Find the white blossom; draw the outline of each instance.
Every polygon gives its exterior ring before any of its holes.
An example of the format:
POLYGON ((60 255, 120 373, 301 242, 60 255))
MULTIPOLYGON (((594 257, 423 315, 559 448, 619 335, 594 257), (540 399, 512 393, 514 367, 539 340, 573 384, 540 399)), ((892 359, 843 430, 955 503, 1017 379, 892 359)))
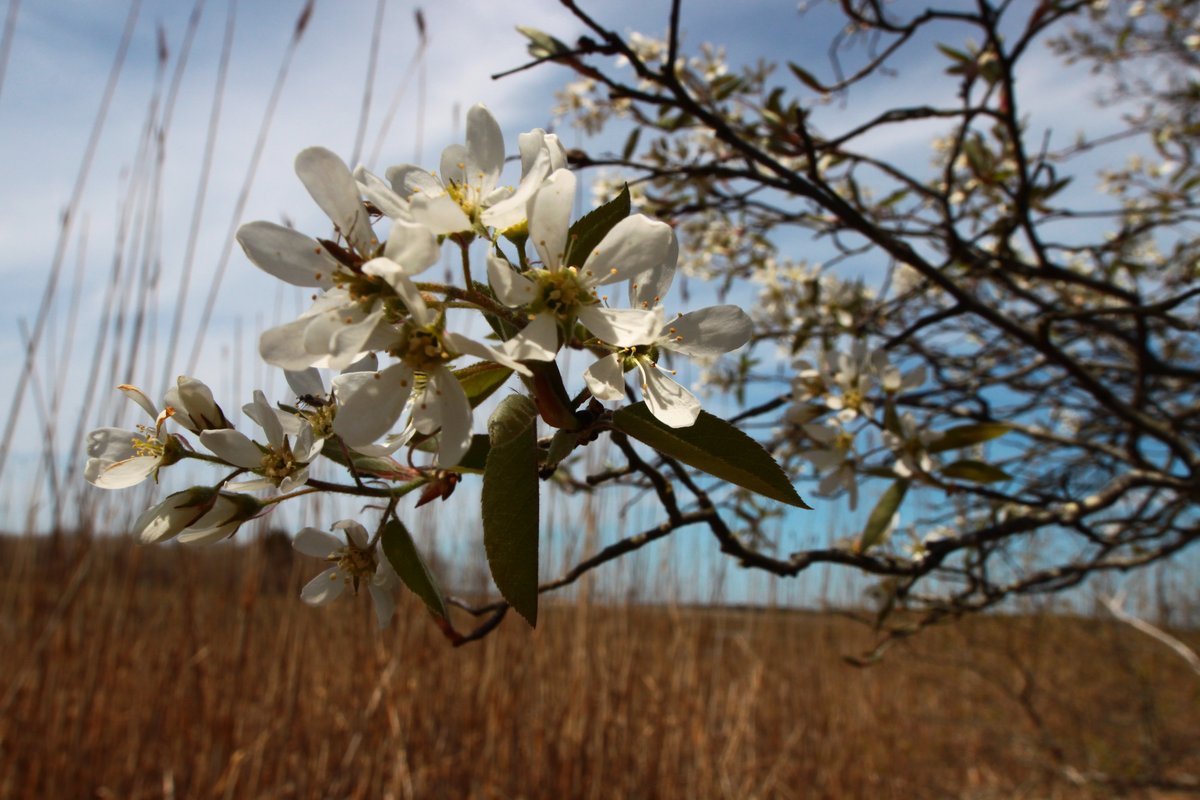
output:
POLYGON ((112 427, 101 428, 88 432, 85 448, 89 457, 84 470, 85 479, 97 487, 108 489, 120 489, 135 485, 152 476, 156 479, 159 469, 177 462, 183 455, 184 447, 180 440, 166 430, 166 422, 176 411, 168 406, 160 412, 139 388, 123 384, 117 388, 145 411, 154 422, 153 426, 139 424, 134 431, 112 427))
POLYGON ((800 452, 799 456, 813 464, 818 471, 826 473, 818 485, 818 492, 822 495, 829 496, 841 491, 846 491, 850 511, 856 510, 858 497, 856 471, 857 457, 854 451, 854 434, 837 421, 832 421, 826 424, 807 423, 802 426, 805 433, 818 447, 800 452))
POLYGON ((307 526, 298 533, 294 541, 295 549, 304 554, 331 562, 330 566, 303 587, 301 597, 308 605, 323 606, 333 602, 351 585, 357 593, 360 584, 365 583, 374 603, 377 621, 380 628, 385 627, 395 610, 395 592, 399 585, 399 579, 379 548, 371 548, 368 534, 361 524, 351 520, 344 520, 334 524, 333 529, 342 531, 346 538, 345 544, 331 533, 307 526))
POLYGON ((884 431, 884 443, 898 456, 892 470, 898 477, 905 478, 917 477, 930 473, 936 466, 935 458, 927 451, 928 445, 938 437, 937 433, 931 430, 921 428, 912 413, 907 412, 899 417, 900 428, 898 432, 884 431))
POLYGON ((410 422, 415 433, 439 435, 438 464, 445 467, 457 464, 470 446, 474 412, 461 385, 447 364, 462 355, 470 355, 502 365, 527 376, 530 371, 516 359, 553 360, 554 348, 543 348, 522 333, 496 348, 445 329, 444 315, 428 308, 419 291, 398 266, 384 257, 363 265, 364 272, 387 280, 410 313, 408 319, 399 325, 383 348, 400 361, 383 369, 342 375, 332 381, 338 407, 333 430, 349 446, 356 449, 371 445, 391 430, 407 407, 410 411, 410 422))
POLYGON ((488 266, 490 284, 503 304, 522 310, 536 327, 528 336, 544 344, 552 326, 568 329, 577 319, 601 340, 624 348, 644 342, 658 331, 662 319, 648 308, 616 309, 604 307, 595 287, 635 278, 643 281, 643 288, 631 293, 637 306, 643 298, 659 296, 673 275, 678 253, 678 245, 669 226, 638 214, 617 222, 597 246, 581 260, 571 253, 568 233, 576 183, 574 175, 563 168, 553 173, 530 200, 528 208, 529 235, 541 259, 541 266, 521 274, 496 256, 489 257, 488 266), (573 261, 581 261, 581 267, 567 266, 573 261))
POLYGON ((466 123, 466 144, 448 146, 441 156, 440 177, 412 164, 391 167, 385 172, 394 194, 409 203, 412 218, 440 235, 473 231, 480 222, 480 215, 488 208, 510 196, 512 189, 497 186, 505 158, 503 138, 499 125, 484 105, 478 103, 468 111, 466 123))
POLYGON ((243 407, 244 412, 263 428, 267 441, 265 445, 257 443, 236 430, 205 431, 199 436, 203 445, 230 465, 257 472, 262 478, 230 485, 240 491, 250 491, 273 486, 279 488, 280 492, 287 493, 305 484, 308 478, 308 466, 321 451, 325 441, 316 436, 307 420, 280 411, 269 404, 261 391, 255 390, 254 402, 243 407))
POLYGON ((669 351, 692 357, 713 358, 741 347, 749 340, 752 330, 751 320, 740 308, 730 305, 708 307, 678 316, 660 328, 656 335, 602 358, 586 370, 584 378, 594 397, 602 401, 616 401, 624 398, 624 371, 635 367, 639 372, 642 394, 651 413, 662 423, 671 427, 688 427, 694 423, 700 412, 700 404, 693 394, 673 380, 674 370, 665 370, 657 364, 661 351, 669 351))

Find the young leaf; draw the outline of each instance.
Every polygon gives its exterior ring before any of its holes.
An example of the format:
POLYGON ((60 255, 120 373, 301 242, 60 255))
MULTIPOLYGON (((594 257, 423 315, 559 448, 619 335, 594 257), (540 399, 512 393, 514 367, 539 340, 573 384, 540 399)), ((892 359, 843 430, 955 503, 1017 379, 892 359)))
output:
POLYGON ((481 434, 475 434, 472 438, 472 442, 467 452, 452 469, 457 472, 471 472, 482 473, 485 468, 487 456, 490 450, 490 441, 487 435, 481 434))
POLYGON ((405 481, 414 480, 420 477, 419 472, 389 457, 374 457, 358 454, 344 447, 336 437, 329 440, 321 455, 332 461, 347 468, 352 464, 355 472, 361 477, 376 477, 396 481, 405 481))
POLYGON ((508 378, 512 373, 511 369, 496 363, 488 361, 483 361, 452 371, 462 386, 472 408, 476 407, 495 392, 508 378))
POLYGON ((398 519, 392 519, 385 525, 380 540, 383 551, 389 562, 403 583, 424 602, 431 613, 442 620, 448 616, 441 591, 435 579, 422 558, 405 526, 398 519))
POLYGON ((667 455, 714 476, 772 499, 805 509, 811 508, 799 496, 781 468, 758 442, 724 420, 702 411, 693 426, 685 428, 671 428, 658 421, 642 402, 618 410, 612 415, 615 428, 667 455))
POLYGON ((564 43, 556 38, 538 29, 527 26, 516 26, 516 30, 529 40, 527 47, 529 54, 535 58, 547 58, 572 52, 570 48, 564 43))
POLYGON ((929 444, 927 448, 929 452, 934 453, 967 447, 997 438, 1010 431, 1010 427, 1002 423, 980 423, 953 427, 947 430, 940 437, 929 444))
POLYGON ((824 94, 828 91, 811 73, 796 64, 792 62, 788 62, 788 67, 796 77, 798 79, 813 91, 824 94))
POLYGON ((615 225, 629 215, 631 206, 630 193, 626 184, 616 198, 592 211, 575 222, 570 228, 568 233, 569 251, 566 266, 581 266, 588 256, 615 225))
POLYGON ((635 127, 631 132, 627 139, 622 152, 622 159, 628 161, 636 152, 641 133, 641 127, 635 127))
POLYGON ((485 550, 494 582, 508 603, 534 627, 537 621, 539 508, 538 503, 538 455, 536 437, 536 409, 530 398, 515 394, 504 398, 490 419, 488 425, 490 444, 483 475, 482 508, 485 550))
POLYGON ((944 466, 940 471, 942 476, 984 484, 1012 479, 1010 475, 1002 469, 980 461, 971 459, 963 459, 944 466))
POLYGON ((884 542, 889 532, 891 522, 899 508, 909 485, 909 480, 901 479, 894 482, 883 494, 872 511, 861 535, 857 550, 862 553, 884 542))

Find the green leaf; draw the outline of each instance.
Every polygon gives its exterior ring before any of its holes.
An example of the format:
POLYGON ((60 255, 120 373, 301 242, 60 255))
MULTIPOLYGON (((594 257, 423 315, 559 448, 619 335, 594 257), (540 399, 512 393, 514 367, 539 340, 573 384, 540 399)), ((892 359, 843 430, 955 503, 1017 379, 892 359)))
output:
MULTIPOLYGON (((506 341, 516 335, 517 329, 509 322, 493 314, 484 312, 483 316, 498 338, 502 341, 506 341)), ((496 295, 488 284, 474 281, 474 290, 494 300, 496 295)))
POLYGON ((944 466, 939 472, 943 476, 983 484, 1001 481, 1010 480, 1012 476, 1002 469, 980 461, 971 459, 963 459, 944 466))
POLYGON ((792 73, 803 83, 812 90, 823 94, 828 91, 811 73, 792 62, 788 62, 788 66, 792 73))
POLYGON ((872 511, 861 535, 858 547, 858 552, 865 552, 871 548, 883 543, 886 539, 889 532, 889 526, 899 508, 909 485, 909 479, 901 479, 894 482, 883 494, 872 511))
POLYGON ((631 132, 627 139, 622 152, 622 159, 627 161, 635 154, 642 130, 640 127, 635 127, 631 132))
POLYGON ((626 184, 616 198, 592 211, 575 222, 570 228, 568 233, 569 251, 566 266, 581 266, 588 256, 615 225, 629 215, 631 206, 630 193, 626 184))
POLYGON ((909 189, 903 188, 892 192, 879 202, 879 207, 884 208, 888 208, 895 205, 905 199, 909 194, 909 189))
POLYGON ((504 398, 490 419, 488 425, 490 444, 483 475, 482 508, 485 550, 494 582, 508 603, 534 627, 537 621, 539 504, 538 499, 538 454, 536 436, 537 409, 529 398, 515 394, 504 398))
POLYGON ((557 430, 551 439, 548 450, 546 452, 543 466, 547 468, 554 468, 570 455, 579 443, 579 435, 576 431, 564 430, 557 430))
POLYGON ((389 457, 374 457, 358 454, 345 448, 340 439, 334 437, 327 441, 326 445, 322 450, 322 456, 340 465, 349 468, 353 463, 353 469, 361 477, 376 477, 396 481, 407 481, 419 478, 419 472, 389 457))
POLYGON ((658 421, 642 402, 617 410, 613 415, 613 424, 616 429, 646 444, 660 452, 716 477, 780 502, 806 509, 810 508, 798 495, 787 476, 766 450, 755 440, 724 420, 702 411, 693 426, 685 428, 671 428, 658 421))
POLYGON ((527 26, 516 26, 516 30, 527 38, 529 42, 527 47, 529 54, 535 58, 546 58, 566 54, 571 52, 570 48, 564 43, 556 38, 540 30, 527 26))
POLYGON ((385 525, 380 540, 383 551, 389 562, 403 583, 424 602, 431 613, 444 620, 448 615, 441 591, 435 578, 428 568, 417 549, 411 536, 403 524, 397 519, 392 519, 385 525))
POLYGON ((963 448, 991 440, 1008 433, 1011 429, 1008 425, 1001 423, 977 423, 950 428, 939 437, 928 445, 927 450, 931 453, 936 453, 948 450, 963 448))
POLYGON ((483 361, 452 371, 462 386, 472 408, 476 407, 499 389, 512 373, 511 369, 496 363, 488 361, 483 361))
POLYGON ((483 434, 475 434, 472 438, 472 442, 467 452, 451 470, 458 472, 470 472, 481 473, 485 470, 486 459, 491 447, 489 437, 483 434))
POLYGON ((973 59, 969 55, 939 42, 936 46, 942 53, 953 60, 963 63, 973 62, 973 59))
POLYGON ((994 159, 991 153, 985 146, 981 137, 973 136, 964 140, 962 144, 962 150, 972 169, 981 180, 993 180, 993 175, 994 159))
POLYGON ((725 75, 719 77, 711 83, 710 90, 714 99, 718 101, 727 99, 735 93, 743 88, 744 84, 741 78, 734 75, 725 75))

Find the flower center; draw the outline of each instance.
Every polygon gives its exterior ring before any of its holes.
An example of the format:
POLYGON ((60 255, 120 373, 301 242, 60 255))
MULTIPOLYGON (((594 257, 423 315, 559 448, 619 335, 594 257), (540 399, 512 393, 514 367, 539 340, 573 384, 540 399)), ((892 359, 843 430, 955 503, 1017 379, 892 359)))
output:
POLYGON ((292 474, 297 469, 297 463, 285 438, 283 445, 277 447, 273 446, 268 447, 262 458, 261 465, 262 474, 266 477, 275 480, 281 480, 292 474))
POLYGON ((351 545, 336 551, 328 556, 328 560, 336 563, 339 571, 330 575, 333 580, 340 578, 347 583, 352 583, 356 591, 361 581, 365 580, 369 581, 374 577, 378 564, 374 551, 359 548, 351 545))
POLYGON ((657 361, 659 354, 658 346, 652 345, 638 345, 626 349, 622 351, 622 366, 625 371, 633 370, 639 361, 644 361, 653 366, 657 366, 657 361))
POLYGON ((336 404, 332 402, 313 404, 311 408, 306 409, 301 412, 312 429, 315 437, 319 439, 326 439, 333 435, 332 425, 336 411, 336 404))
POLYGON ((456 202, 471 221, 473 223, 477 222, 480 211, 478 199, 479 191, 477 187, 473 187, 466 183, 459 183, 449 180, 445 188, 448 195, 456 202))
POLYGON ((164 443, 159 439, 157 429, 146 425, 140 424, 136 427, 142 438, 134 438, 131 443, 136 456, 149 456, 160 458, 164 455, 165 449, 164 443))
POLYGON ((390 286, 382 278, 357 272, 348 272, 339 270, 334 276, 334 287, 347 291, 352 300, 363 305, 365 310, 370 310, 376 299, 386 299, 395 295, 390 286))
POLYGON ((442 341, 442 336, 436 325, 420 327, 410 322, 405 323, 400 340, 391 354, 398 358, 415 371, 429 373, 455 358, 459 355, 449 350, 442 341))
POLYGON ((530 276, 537 282, 537 292, 534 300, 530 305, 530 311, 534 314, 545 312, 551 313, 561 321, 572 321, 582 307, 600 302, 594 292, 581 284, 575 266, 556 271, 534 270, 530 276))

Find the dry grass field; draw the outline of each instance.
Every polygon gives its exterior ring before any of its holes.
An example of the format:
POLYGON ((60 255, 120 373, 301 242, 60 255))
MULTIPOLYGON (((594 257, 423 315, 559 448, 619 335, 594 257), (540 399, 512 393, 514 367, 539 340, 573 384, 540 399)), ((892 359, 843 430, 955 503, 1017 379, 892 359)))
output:
POLYGON ((294 594, 314 566, 259 547, 139 548, 120 540, 5 540, 0 605, 0 796, 7 798, 588 798, 1031 797, 1184 796, 1200 777, 1200 680, 1164 647, 1110 620, 1041 616, 972 619, 910 639, 869 670, 850 667, 842 659, 871 645, 870 631, 839 616, 795 612, 551 604, 536 633, 512 618, 488 639, 457 650, 449 646, 410 595, 391 629, 376 633, 365 597, 320 611, 301 605, 294 594))

